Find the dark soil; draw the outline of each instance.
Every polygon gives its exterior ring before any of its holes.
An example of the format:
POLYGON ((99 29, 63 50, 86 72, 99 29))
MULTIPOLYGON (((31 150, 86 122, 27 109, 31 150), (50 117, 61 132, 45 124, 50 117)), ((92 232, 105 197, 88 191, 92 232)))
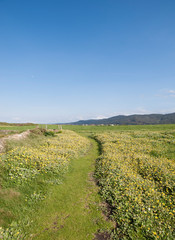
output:
POLYGON ((95 234, 95 236, 94 240, 110 240, 110 234, 105 232, 103 233, 99 233, 95 234))

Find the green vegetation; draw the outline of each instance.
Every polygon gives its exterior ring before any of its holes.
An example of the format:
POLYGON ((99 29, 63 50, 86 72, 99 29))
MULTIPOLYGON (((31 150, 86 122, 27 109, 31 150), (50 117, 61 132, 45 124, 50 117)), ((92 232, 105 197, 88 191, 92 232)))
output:
POLYGON ((36 128, 36 125, 8 125, 10 126, 6 125, 1 125, 0 123, 0 130, 12 130, 10 131, 15 130, 20 132, 25 131, 29 129, 32 129, 36 128))
POLYGON ((94 238, 94 234, 100 229, 102 231, 109 231, 113 226, 111 222, 105 221, 105 219, 101 212, 101 200, 98 194, 98 189, 93 180, 92 175, 95 167, 94 163, 98 155, 98 146, 96 142, 91 139, 91 150, 86 156, 72 160, 69 172, 66 176, 62 184, 51 189, 50 190, 50 195, 46 200, 42 202, 37 212, 34 212, 32 217, 33 221, 30 232, 32 235, 31 239, 57 239, 82 240, 87 239, 91 240, 94 238))
POLYGON ((57 125, 47 125, 47 132, 44 125, 40 125, 42 129, 31 126, 9 126, 8 129, 15 127, 21 132, 31 127, 31 134, 25 139, 19 141, 13 140, 6 141, 5 153, 0 154, 0 224, 0 239, 6 240, 37 239, 48 239, 93 240, 96 232, 106 233, 112 239, 150 239, 173 240, 175 236, 174 230, 175 220, 175 189, 174 185, 175 179, 175 125, 99 126, 75 126, 65 125, 61 127, 57 125), (106 221, 102 211, 106 209, 103 200, 107 202, 110 221, 106 221), (99 186, 97 187, 92 178, 94 172, 99 186))
POLYGON ((175 231, 174 233, 175 220, 175 139, 174 135, 175 131, 164 132, 144 131, 123 131, 119 132, 105 132, 94 136, 101 145, 102 154, 97 161, 96 168, 96 175, 101 187, 101 193, 103 197, 111 206, 113 219, 115 219, 117 226, 114 232, 116 239, 171 239, 175 239, 175 231))
MULTIPOLYGON (((123 131, 135 131, 139 130, 144 131, 170 131, 175 130, 175 124, 167 124, 163 125, 124 125, 106 126, 90 126, 70 125, 62 125, 63 129, 67 129, 81 133, 92 134, 97 132, 112 131, 118 132, 123 131)), ((52 125, 50 125, 50 128, 52 128, 52 125)), ((56 126, 54 125, 53 125, 54 127, 56 126)))
POLYGON ((4 123, 0 122, 0 138, 6 137, 13 134, 18 133, 20 133, 27 130, 36 128, 37 125, 31 124, 14 124, 4 123))
POLYGON ((0 182, 1 186, 0 193, 0 209, 1 213, 0 218, 0 224, 2 228, 0 232, 2 239, 27 239, 27 232, 25 232, 23 228, 30 224, 32 220, 30 217, 33 212, 40 206, 40 202, 44 201, 48 196, 51 190, 52 189, 61 183, 65 172, 67 172, 70 160, 76 158, 80 155, 85 154, 89 148, 89 141, 73 132, 65 131, 64 132, 55 137, 46 137, 42 134, 38 135, 34 132, 27 140, 12 142, 7 144, 7 152, 0 155, 0 161, 1 166, 0 171, 0 182))
MULTIPOLYGON (((40 145, 44 144, 44 143, 46 140, 43 135, 45 131, 46 130, 36 128, 31 130, 31 133, 26 139, 17 141, 12 139, 6 140, 5 149, 6 154, 7 152, 16 148, 20 148, 24 147, 28 148, 33 147, 37 148, 40 145)), ((21 130, 20 132, 22 132, 21 130)), ((16 132, 15 133, 16 135, 16 132)))

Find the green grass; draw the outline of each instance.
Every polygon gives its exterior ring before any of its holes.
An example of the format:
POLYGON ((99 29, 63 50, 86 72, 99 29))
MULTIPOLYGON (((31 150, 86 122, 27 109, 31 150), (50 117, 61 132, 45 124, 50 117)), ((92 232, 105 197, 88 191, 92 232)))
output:
MULTIPOLYGON (((113 224, 105 219, 102 213, 101 200, 98 194, 98 188, 94 183, 92 177, 95 167, 95 160, 98 156, 98 145, 94 140, 90 140, 92 145, 91 149, 87 155, 77 159, 72 159, 69 171, 64 177, 60 175, 56 177, 50 171, 46 174, 42 174, 26 184, 18 184, 8 181, 8 173, 1 162, 0 175, 0 224, 6 232, 2 234, 4 236, 3 240, 32 239, 93 239, 96 232, 100 230, 103 231, 109 230, 113 228, 113 224), (47 183, 51 181, 51 185, 47 183), (12 236, 10 236, 12 231, 12 236)), ((29 137, 21 141, 8 141, 6 148, 7 152, 15 148, 25 147, 30 148, 34 148, 38 147, 44 143, 48 137, 43 135, 31 134, 29 137)))
POLYGON ((91 140, 92 144, 92 148, 88 155, 78 159, 74 159, 72 162, 71 167, 69 172, 66 176, 62 184, 51 189, 50 190, 51 193, 47 199, 41 203, 37 212, 32 215, 33 224, 30 228, 30 233, 34 237, 30 239, 46 239, 73 240, 77 239, 78 240, 91 240, 94 238, 94 234, 99 230, 103 231, 110 230, 113 226, 111 222, 105 220, 102 214, 100 204, 101 204, 101 200, 98 194, 98 187, 94 183, 92 176, 95 166, 94 167, 95 160, 98 155, 98 146, 95 141, 91 140))
MULTIPOLYGON (((19 186, 4 184, 5 179, 3 176, 5 175, 3 165, 0 169, 0 186, 5 186, 0 189, 0 226, 8 227, 12 221, 16 225, 9 228, 14 228, 17 233, 21 231, 26 233, 26 237, 18 239, 50 239, 69 240, 93 239, 94 234, 99 230, 104 231, 113 229, 113 222, 106 222, 101 210, 101 199, 98 193, 99 189, 91 179, 90 175, 95 171, 95 160, 99 154, 98 144, 91 138, 92 147, 88 155, 82 157, 71 161, 71 165, 68 172, 63 178, 59 178, 62 184, 49 185, 45 183, 56 177, 50 173, 37 177, 34 181, 27 185, 19 186), (28 198, 25 196, 31 196, 28 198)), ((133 126, 76 126, 62 125, 63 129, 73 130, 81 135, 86 137, 105 132, 130 132, 134 139, 141 136, 135 136, 135 131, 139 131, 144 133, 148 132, 163 132, 165 136, 170 135, 175 138, 175 124, 173 125, 155 125, 133 126)), ((17 147, 37 147, 45 141, 46 137, 42 135, 33 134, 24 141, 8 141, 6 151, 10 150, 17 147)), ((150 155, 157 157, 162 156, 175 160, 175 146, 174 141, 166 142, 162 145, 161 156, 159 149, 154 148, 150 155)), ((24 131, 30 128, 36 128, 32 125, 30 126, 0 126, 0 129, 5 129, 24 131)), ((58 129, 58 125, 47 125, 47 129, 58 129)), ((46 126, 42 125, 43 129, 46 126)))
POLYGON ((36 125, 27 125, 29 124, 25 125, 9 124, 5 123, 7 124, 3 123, 0 123, 0 138, 6 137, 10 135, 19 133, 23 132, 27 130, 35 129, 38 126, 36 125))
MULTIPOLYGON (((46 186, 44 186, 44 181, 43 181, 45 177, 42 176, 36 179, 31 183, 27 185, 21 186, 17 186, 12 182, 10 183, 7 178, 7 171, 4 167, 3 163, 1 163, 0 174, 0 187, 1 185, 0 192, 0 210, 1 214, 0 215, 0 226, 6 227, 13 221, 17 221, 22 216, 24 217, 26 213, 30 208, 26 203, 25 198, 26 195, 30 196, 34 191, 38 192, 43 190, 46 186)), ((24 140, 16 141, 7 141, 6 144, 6 152, 7 152, 17 147, 23 147, 21 146, 30 147, 36 147, 40 145, 45 142, 43 141, 47 138, 42 135, 31 134, 29 137, 24 140)))
MULTIPOLYGON (((106 126, 88 126, 70 125, 62 125, 63 129, 67 129, 78 132, 92 133, 96 132, 113 131, 134 131, 138 130, 149 131, 168 131, 175 130, 175 124, 165 124, 160 125, 124 125, 106 126)), ((49 126, 52 127, 52 125, 49 126)))
MULTIPOLYGON (((128 125, 108 126, 86 126, 66 125, 62 125, 63 129, 68 129, 76 132, 81 134, 92 135, 97 134, 95 133, 112 132, 119 132, 132 131, 134 135, 135 130, 136 131, 150 132, 150 133, 154 131, 157 132, 162 132, 166 135, 171 135, 175 137, 175 124, 164 124, 160 125, 128 125)), ((174 143, 168 142, 170 143, 164 143, 165 149, 166 149, 163 154, 164 154, 164 157, 166 157, 170 159, 175 159, 175 147, 174 143)), ((154 154, 158 156, 156 149, 154 153, 151 153, 154 154)))
POLYGON ((117 224, 116 233, 116 239, 163 239, 175 240, 174 229, 175 218, 174 211, 175 204, 174 200, 175 192, 174 184, 175 180, 174 176, 175 168, 175 139, 173 131, 138 131, 128 131, 96 133, 96 138, 101 143, 102 151, 102 155, 98 160, 96 166, 96 173, 101 189, 101 193, 112 208, 112 214, 115 219, 117 224))
MULTIPOLYGON (((64 129, 66 129, 78 132, 82 132, 87 133, 109 131, 128 131, 142 130, 159 131, 161 130, 166 131, 171 130, 175 130, 175 124, 163 124, 161 125, 125 125, 105 126, 93 126, 69 125, 62 125, 63 130, 64 129)), ((0 130, 12 130, 23 131, 36 128, 37 125, 26 125, 22 126, 12 125, 4 125, 0 124, 0 130)), ((47 129, 54 129, 58 130, 62 127, 59 125, 57 125, 47 124, 47 129)), ((39 124, 39 127, 46 128, 46 124, 39 124)))
MULTIPOLYGON (((105 126, 95 126, 87 125, 89 126, 73 125, 62 125, 62 128, 78 132, 94 132, 113 131, 125 131, 132 130, 130 131, 139 130, 147 130, 156 131, 165 130, 163 131, 171 130, 175 130, 175 124, 162 124, 160 125, 125 125, 105 126)), ((0 123, 0 130, 11 130, 24 131, 29 129, 33 129, 37 126, 44 128, 46 128, 46 124, 42 124, 36 125, 37 124, 29 125, 19 126, 15 124, 6 124, 0 123)), ((47 129, 60 129, 61 127, 60 125, 48 124, 47 125, 47 129)))
POLYGON ((9 125, 11 126, 4 125, 0 125, 0 130, 15 130, 20 132, 25 131, 29 129, 33 129, 36 128, 36 125, 27 125, 23 126, 9 125))

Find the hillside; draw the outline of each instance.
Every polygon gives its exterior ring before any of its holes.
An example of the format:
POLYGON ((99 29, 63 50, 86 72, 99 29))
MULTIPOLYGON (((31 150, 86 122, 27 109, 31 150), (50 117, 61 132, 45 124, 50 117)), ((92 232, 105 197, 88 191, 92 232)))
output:
POLYGON ((82 125, 86 124, 91 125, 98 125, 102 124, 106 125, 110 124, 119 125, 135 125, 154 124, 175 124, 175 113, 171 113, 169 114, 156 114, 138 115, 137 114, 133 115, 126 116, 124 115, 120 115, 104 119, 97 120, 93 119, 87 120, 82 120, 75 122, 70 123, 68 124, 75 125, 82 125))

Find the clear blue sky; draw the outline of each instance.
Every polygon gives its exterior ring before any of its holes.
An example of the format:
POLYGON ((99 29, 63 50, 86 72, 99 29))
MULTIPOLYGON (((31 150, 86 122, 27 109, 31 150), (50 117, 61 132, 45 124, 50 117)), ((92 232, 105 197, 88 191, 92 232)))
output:
POLYGON ((17 122, 66 122, 83 119, 107 117, 120 114, 145 113, 162 113, 175 112, 175 0, 24 0, 0 0, 0 121, 17 122))

